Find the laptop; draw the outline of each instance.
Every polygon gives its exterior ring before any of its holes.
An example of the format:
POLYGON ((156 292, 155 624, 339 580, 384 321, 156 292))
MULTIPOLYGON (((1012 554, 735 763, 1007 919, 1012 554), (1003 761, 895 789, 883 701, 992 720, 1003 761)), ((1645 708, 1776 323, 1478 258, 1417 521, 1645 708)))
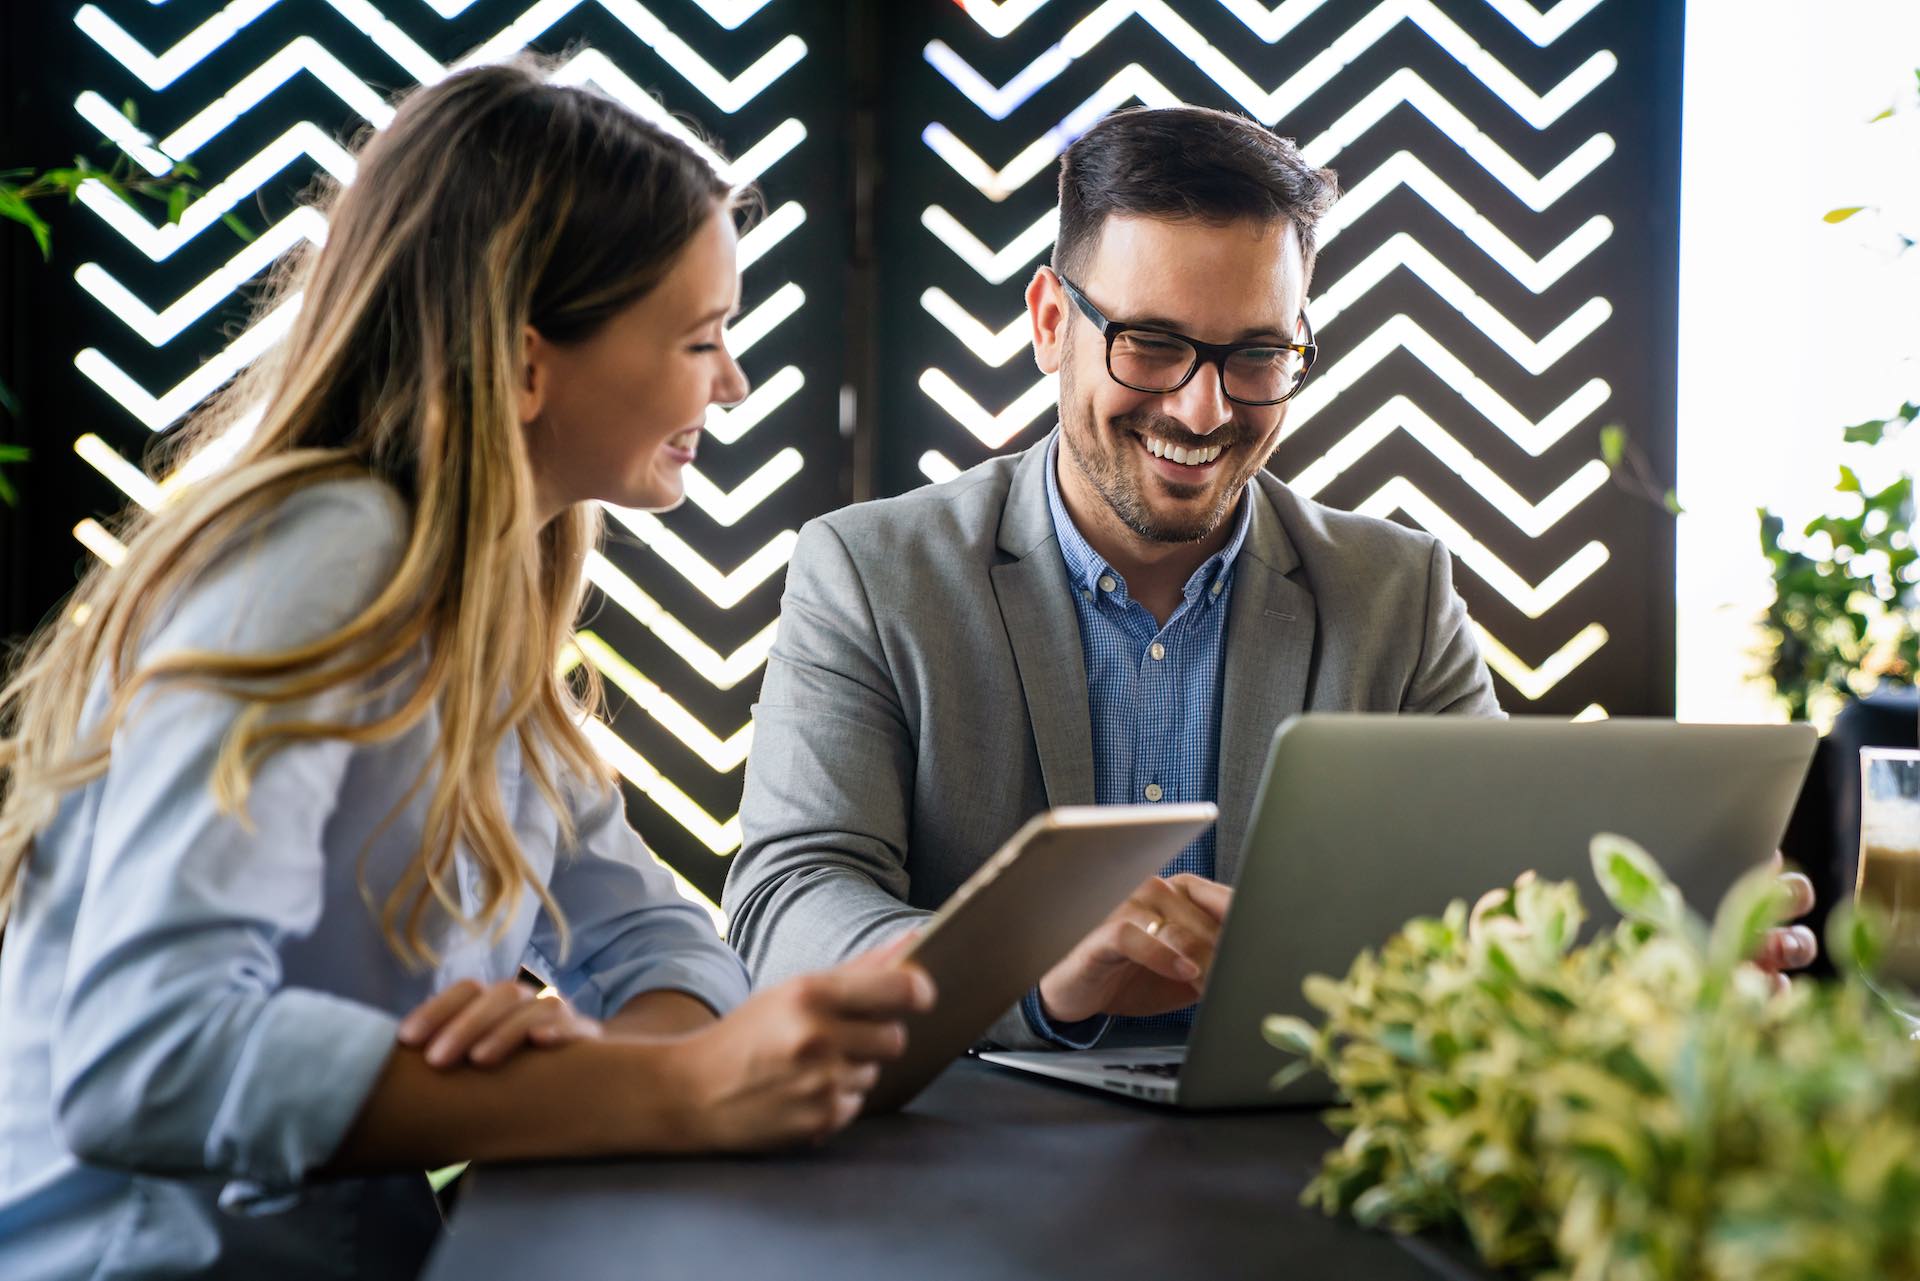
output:
POLYGON ((1321 1021, 1300 991, 1310 973, 1344 976, 1360 949, 1380 946, 1411 917, 1438 915, 1452 899, 1473 900, 1530 869, 1549 880, 1576 880, 1589 913, 1588 932, 1615 919, 1591 875, 1589 840, 1603 830, 1635 839, 1658 860, 1695 910, 1709 915, 1731 883, 1776 850, 1812 758, 1817 735, 1810 725, 1696 725, 1631 719, 1581 723, 1545 718, 1487 719, 1310 713, 1288 719, 1275 733, 1249 831, 1235 895, 1186 1044, 1043 1052, 982 1052, 990 1063, 1181 1108, 1213 1109, 1325 1104, 1334 1098, 1330 1081, 1312 1072, 1277 1094, 1269 1081, 1290 1059, 1261 1036, 1266 1015, 1289 1014, 1321 1021))

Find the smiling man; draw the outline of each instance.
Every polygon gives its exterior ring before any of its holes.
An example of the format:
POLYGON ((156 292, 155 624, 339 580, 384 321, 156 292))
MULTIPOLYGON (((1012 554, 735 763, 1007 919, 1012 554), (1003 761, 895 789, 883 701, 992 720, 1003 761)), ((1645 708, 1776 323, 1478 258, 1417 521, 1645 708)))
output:
POLYGON ((1272 731, 1291 712, 1326 710, 1499 715, 1495 694, 1452 580, 1449 554, 1428 534, 1313 504, 1263 470, 1316 354, 1305 312, 1317 224, 1336 196, 1332 173, 1307 166, 1292 143, 1241 117, 1191 107, 1119 112, 1096 125, 1063 155, 1056 254, 1025 291, 1039 368, 1059 375, 1059 429, 1020 455, 993 460, 947 483, 826 515, 801 531, 760 703, 741 816, 744 841, 726 886, 732 938, 761 983, 837 962, 926 915, 1030 816, 1048 805, 1218 801, 1222 820, 1076 948, 991 1034, 1002 1045, 1091 1045, 1114 1015, 1182 1021, 1205 980, 1272 731))

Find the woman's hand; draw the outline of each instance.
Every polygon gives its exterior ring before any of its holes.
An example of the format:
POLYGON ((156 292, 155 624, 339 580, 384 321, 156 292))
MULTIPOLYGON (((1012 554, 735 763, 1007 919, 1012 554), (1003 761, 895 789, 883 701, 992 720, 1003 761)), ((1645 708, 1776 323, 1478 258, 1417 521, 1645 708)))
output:
POLYGON ((538 996, 524 984, 512 979, 486 985, 465 979, 440 992, 411 1011, 401 1023, 397 1039, 402 1046, 422 1050, 429 1067, 451 1069, 465 1063, 481 1067, 496 1067, 526 1046, 546 1047, 603 1036, 600 1023, 580 1014, 559 996, 538 996))
POLYGON ((910 936, 873 950, 838 968, 802 976, 759 993, 714 1025, 678 1040, 667 1050, 678 1059, 673 1079, 683 1096, 684 1146, 690 1150, 745 1150, 821 1141, 851 1122, 877 1080, 881 1064, 900 1057, 906 1046, 905 1015, 930 1010, 936 997, 932 980, 921 968, 899 963, 910 936))

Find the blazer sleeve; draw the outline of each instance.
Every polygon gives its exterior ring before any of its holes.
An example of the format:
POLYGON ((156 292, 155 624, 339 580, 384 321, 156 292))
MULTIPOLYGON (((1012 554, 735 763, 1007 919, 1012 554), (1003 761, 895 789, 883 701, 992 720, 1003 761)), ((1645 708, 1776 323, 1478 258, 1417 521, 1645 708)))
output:
POLYGON ((832 525, 816 519, 801 530, 790 566, 782 610, 758 705, 741 809, 743 845, 734 858, 723 896, 731 943, 742 953, 757 985, 841 962, 930 915, 905 904, 910 883, 906 860, 915 759, 914 743, 858 568, 832 525))
POLYGON ((1452 555, 1437 538, 1431 542, 1422 649, 1403 701, 1402 712, 1503 717, 1486 663, 1483 659, 1465 604, 1452 583, 1452 555))

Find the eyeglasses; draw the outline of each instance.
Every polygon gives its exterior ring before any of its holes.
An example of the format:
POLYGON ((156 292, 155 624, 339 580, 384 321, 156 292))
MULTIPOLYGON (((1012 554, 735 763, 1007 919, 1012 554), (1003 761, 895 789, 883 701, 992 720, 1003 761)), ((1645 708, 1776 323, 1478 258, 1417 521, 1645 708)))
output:
POLYGON ((1152 394, 1172 393, 1188 383, 1203 363, 1214 363, 1218 369, 1223 393, 1230 401, 1249 406, 1272 406, 1297 395, 1318 355, 1304 311, 1299 317, 1308 341, 1297 343, 1209 344, 1171 331, 1109 320, 1070 280, 1056 273, 1070 300, 1101 332, 1106 344, 1106 365, 1112 379, 1129 389, 1152 394))

